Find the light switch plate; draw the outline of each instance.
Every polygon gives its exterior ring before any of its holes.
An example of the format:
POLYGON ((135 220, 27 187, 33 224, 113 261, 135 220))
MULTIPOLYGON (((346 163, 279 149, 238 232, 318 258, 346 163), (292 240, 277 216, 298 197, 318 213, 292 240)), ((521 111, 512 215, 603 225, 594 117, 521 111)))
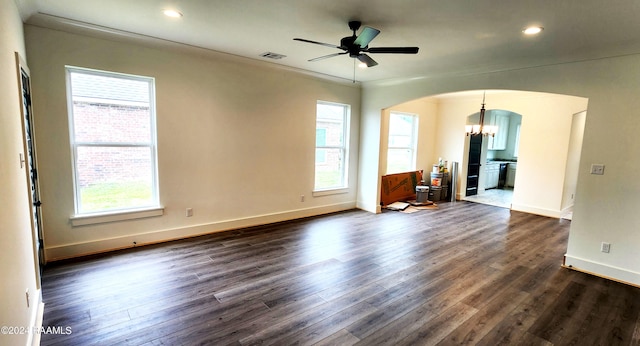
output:
POLYGON ((596 175, 604 175, 604 164, 592 164, 590 173, 596 175))

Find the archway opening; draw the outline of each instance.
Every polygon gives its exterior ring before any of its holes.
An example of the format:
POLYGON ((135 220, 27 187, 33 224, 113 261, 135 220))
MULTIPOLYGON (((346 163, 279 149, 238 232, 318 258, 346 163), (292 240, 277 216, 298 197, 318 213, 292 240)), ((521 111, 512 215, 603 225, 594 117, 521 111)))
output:
MULTIPOLYGON (((495 133, 488 135, 470 135, 469 150, 467 154, 467 168, 466 187, 464 195, 464 200, 507 208, 511 207, 515 185, 522 118, 520 114, 508 110, 494 109, 488 109, 484 116, 484 126, 492 126, 495 133)), ((475 113, 467 117, 467 124, 472 125, 479 124, 480 113, 475 113)))
MULTIPOLYGON (((581 97, 544 93, 507 90, 486 90, 487 108, 493 112, 519 115, 520 128, 510 129, 506 141, 510 142, 509 134, 518 137, 517 158, 513 159, 514 145, 502 150, 507 156, 497 155, 497 150, 491 155, 487 149, 481 161, 501 159, 516 160, 511 208, 515 210, 553 217, 559 217, 571 210, 574 202, 565 196, 573 197, 577 176, 571 177, 573 169, 567 164, 577 165, 579 156, 571 153, 577 146, 568 144, 572 131, 573 115, 587 109, 588 99, 581 97)), ((458 164, 457 186, 454 192, 457 200, 464 200, 466 196, 470 138, 464 131, 470 116, 479 112, 485 90, 477 90, 429 96, 386 108, 382 112, 381 139, 389 135, 385 119, 392 111, 413 113, 419 116, 418 145, 416 153, 416 169, 430 172, 439 159, 458 164)), ((380 140, 380 167, 386 167, 386 141, 380 140)), ((479 184, 484 181, 479 176, 479 184)))

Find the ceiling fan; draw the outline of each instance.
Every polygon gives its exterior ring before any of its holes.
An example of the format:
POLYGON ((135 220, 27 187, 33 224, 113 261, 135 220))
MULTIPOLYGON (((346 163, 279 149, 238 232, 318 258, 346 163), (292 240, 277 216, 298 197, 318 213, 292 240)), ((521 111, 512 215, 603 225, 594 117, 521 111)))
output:
POLYGON ((359 36, 355 32, 361 27, 361 21, 350 21, 348 24, 350 29, 353 31, 353 35, 342 38, 339 45, 325 43, 299 38, 294 38, 294 40, 304 42, 335 48, 342 50, 344 52, 335 53, 307 60, 311 62, 346 54, 349 54, 349 57, 357 59, 368 67, 376 66, 378 63, 365 53, 407 54, 417 54, 419 47, 368 47, 368 45, 381 31, 370 27, 364 27, 359 36))

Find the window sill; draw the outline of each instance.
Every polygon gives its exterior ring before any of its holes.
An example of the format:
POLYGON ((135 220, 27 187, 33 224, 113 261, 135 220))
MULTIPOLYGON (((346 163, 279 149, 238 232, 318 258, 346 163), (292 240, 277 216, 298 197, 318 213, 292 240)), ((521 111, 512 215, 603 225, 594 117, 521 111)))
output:
POLYGON ((137 210, 120 211, 108 213, 102 213, 79 215, 75 215, 70 218, 71 225, 75 227, 96 224, 113 222, 160 216, 164 215, 164 207, 154 207, 156 208, 136 209, 137 210))
POLYGON ((312 192, 312 196, 315 197, 325 196, 329 195, 344 194, 349 192, 349 188, 336 188, 336 189, 316 190, 312 192))

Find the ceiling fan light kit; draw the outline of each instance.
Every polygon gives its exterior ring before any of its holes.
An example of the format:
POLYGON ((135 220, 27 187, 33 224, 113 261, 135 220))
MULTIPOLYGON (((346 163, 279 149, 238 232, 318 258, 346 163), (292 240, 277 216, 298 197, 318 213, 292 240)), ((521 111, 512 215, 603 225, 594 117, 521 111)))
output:
POLYGON ((176 10, 170 9, 166 9, 162 11, 165 16, 175 18, 179 18, 183 16, 184 15, 180 12, 176 10))
POLYGON ((544 28, 539 26, 530 26, 523 30, 523 33, 527 35, 536 35, 542 32, 544 28))
POLYGON ((367 67, 375 66, 379 64, 366 53, 379 54, 418 54, 419 47, 368 47, 369 43, 380 33, 380 30, 365 26, 358 36, 356 33, 361 25, 361 21, 350 21, 348 24, 353 33, 352 36, 343 37, 340 41, 340 45, 335 45, 299 38, 294 38, 294 40, 304 42, 340 49, 342 52, 335 53, 307 60, 311 62, 317 61, 341 55, 345 55, 358 60, 367 67))

